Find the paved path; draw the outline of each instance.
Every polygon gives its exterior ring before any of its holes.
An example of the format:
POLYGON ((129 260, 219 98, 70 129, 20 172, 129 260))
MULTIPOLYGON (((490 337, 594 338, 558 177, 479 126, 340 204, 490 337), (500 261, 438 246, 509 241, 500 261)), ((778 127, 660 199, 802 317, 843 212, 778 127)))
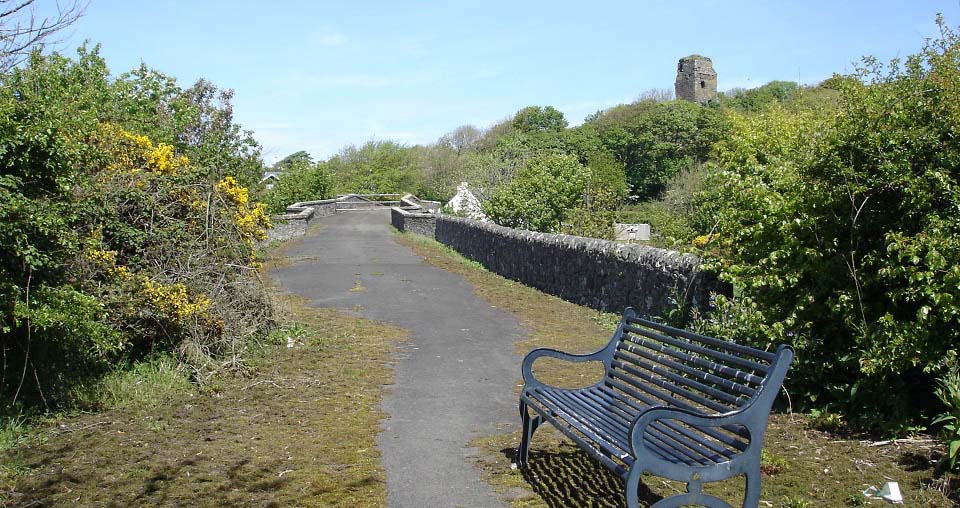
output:
POLYGON ((458 275, 427 265, 407 248, 396 242, 389 224, 389 211, 379 212, 348 212, 324 218, 322 228, 286 251, 293 263, 272 274, 286 291, 309 298, 316 306, 346 309, 366 317, 395 324, 409 330, 412 341, 406 344, 395 371, 395 385, 382 404, 388 414, 379 441, 387 476, 389 508, 468 507, 503 507, 490 487, 481 482, 466 444, 476 436, 493 433, 497 424, 516 424, 517 417, 514 385, 519 376, 519 359, 513 348, 521 333, 516 319, 475 296, 472 286, 458 275))

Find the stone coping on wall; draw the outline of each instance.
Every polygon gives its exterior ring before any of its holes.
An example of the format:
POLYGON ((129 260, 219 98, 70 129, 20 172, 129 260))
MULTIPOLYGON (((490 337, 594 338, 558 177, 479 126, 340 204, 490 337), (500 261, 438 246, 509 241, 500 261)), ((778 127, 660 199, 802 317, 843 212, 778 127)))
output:
POLYGON ((553 246, 558 246, 577 251, 590 251, 612 256, 620 260, 642 262, 667 269, 697 269, 701 263, 697 255, 644 245, 631 243, 622 243, 608 240, 563 234, 545 233, 512 228, 468 218, 446 215, 442 215, 440 220, 460 223, 505 237, 518 239, 553 246))
POLYGON ((701 260, 695 255, 648 246, 561 234, 542 233, 510 228, 472 219, 444 215, 437 218, 433 231, 435 239, 501 275, 577 303, 608 311, 620 311, 630 305, 649 317, 665 316, 681 301, 694 308, 707 311, 711 292, 719 289, 714 275, 700 270, 701 260))
POLYGON ((439 212, 442 203, 436 201, 422 200, 411 194, 407 194, 400 198, 401 207, 408 209, 411 207, 419 208, 428 212, 435 213, 439 212))
POLYGON ((391 223, 396 230, 410 232, 434 238, 437 219, 438 215, 433 213, 424 212, 418 207, 391 207, 391 223))
POLYGON ((434 213, 427 211, 423 211, 423 209, 417 206, 395 206, 390 209, 405 216, 424 217, 437 217, 438 215, 434 213))
POLYGON ((309 220, 315 212, 317 206, 334 204, 349 196, 339 196, 341 197, 321 200, 298 202, 288 206, 284 214, 277 217, 282 220, 309 220))

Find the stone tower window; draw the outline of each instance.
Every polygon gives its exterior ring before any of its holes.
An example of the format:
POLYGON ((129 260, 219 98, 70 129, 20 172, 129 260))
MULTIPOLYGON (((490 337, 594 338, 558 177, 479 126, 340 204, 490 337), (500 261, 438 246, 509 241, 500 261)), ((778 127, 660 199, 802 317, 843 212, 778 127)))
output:
POLYGON ((677 66, 678 71, 674 85, 676 99, 704 104, 716 98, 717 75, 709 58, 698 55, 690 55, 690 56, 679 59, 677 66))

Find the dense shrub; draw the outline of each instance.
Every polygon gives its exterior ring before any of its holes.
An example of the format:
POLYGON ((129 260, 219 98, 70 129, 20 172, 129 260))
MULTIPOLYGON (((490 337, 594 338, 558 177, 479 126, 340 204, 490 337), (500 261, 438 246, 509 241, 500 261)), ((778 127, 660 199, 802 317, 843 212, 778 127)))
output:
POLYGON ((186 91, 151 71, 113 81, 98 52, 81 49, 77 59, 35 54, 25 66, 0 77, 0 335, 4 357, 0 393, 10 401, 42 402, 51 406, 70 403, 81 385, 117 365, 155 353, 174 352, 200 376, 227 365, 240 365, 248 342, 259 337, 269 324, 270 306, 256 275, 253 242, 262 238, 267 223, 264 206, 251 202, 246 189, 228 171, 249 169, 251 153, 224 103, 209 100, 215 88, 202 83, 186 91), (132 129, 146 127, 161 139, 152 139, 132 129), (145 92, 159 87, 165 92, 154 94, 145 92))
POLYGON ((839 96, 836 107, 770 106, 757 115, 730 114, 733 134, 719 145, 720 169, 712 175, 704 204, 718 217, 719 253, 713 263, 723 278, 737 286, 741 305, 760 319, 742 320, 730 332, 741 339, 756 342, 787 341, 799 350, 791 386, 801 394, 799 401, 844 412, 849 418, 890 431, 933 408, 932 379, 946 369, 945 359, 954 355, 960 335, 960 209, 960 136, 960 38, 941 24, 943 37, 929 41, 922 52, 884 68, 869 58, 857 76, 831 81, 839 96))

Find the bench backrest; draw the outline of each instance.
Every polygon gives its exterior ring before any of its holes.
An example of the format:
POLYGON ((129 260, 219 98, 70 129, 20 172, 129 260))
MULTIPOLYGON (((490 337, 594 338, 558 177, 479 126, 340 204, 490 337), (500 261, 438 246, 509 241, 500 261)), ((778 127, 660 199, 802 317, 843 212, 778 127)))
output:
MULTIPOLYGON (((605 381, 607 385, 643 405, 680 407, 707 414, 721 414, 741 408, 760 393, 781 354, 765 351, 671 327, 637 317, 631 308, 625 312, 619 330, 619 339, 611 352, 605 381)), ((786 366, 781 364, 778 374, 774 391, 778 391, 786 366)), ((771 404, 775 393, 768 398, 771 404)))

